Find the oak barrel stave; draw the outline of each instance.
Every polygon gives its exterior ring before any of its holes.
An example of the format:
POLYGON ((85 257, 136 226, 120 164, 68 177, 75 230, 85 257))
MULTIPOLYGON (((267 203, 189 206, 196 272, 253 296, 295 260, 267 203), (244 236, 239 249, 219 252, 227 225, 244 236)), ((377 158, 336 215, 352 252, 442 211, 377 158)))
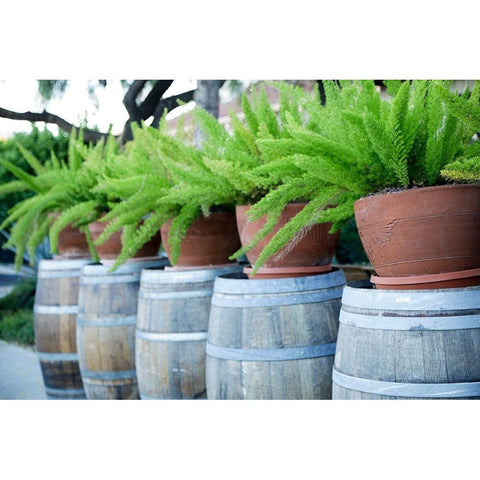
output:
POLYGON ((164 271, 152 269, 143 270, 139 295, 138 314, 136 337, 136 366, 141 399, 192 399, 205 397, 205 348, 214 278, 221 273, 239 271, 241 267, 236 265, 226 267, 178 271, 164 271))
POLYGON ((333 399, 460 399, 480 398, 480 287, 472 287, 455 289, 394 291, 378 290, 366 287, 356 288, 350 286, 345 289, 340 317, 340 325, 333 378, 333 399))
POLYGON ((52 399, 77 399, 86 398, 80 373, 76 345, 76 321, 78 309, 78 295, 80 274, 82 266, 90 262, 90 259, 68 260, 43 260, 39 262, 34 309, 34 319, 35 341, 47 396, 52 399))
POLYGON ((109 273, 110 266, 99 264, 88 265, 83 268, 80 281, 79 310, 77 325, 77 345, 81 372, 86 394, 88 399, 138 399, 139 395, 135 367, 135 328, 137 316, 138 293, 141 271, 145 268, 166 265, 166 260, 156 260, 142 261, 136 260, 128 261, 114 272, 109 273))
POLYGON ((208 399, 322 399, 331 397, 331 372, 337 332, 341 293, 345 281, 343 272, 336 270, 329 274, 288 279, 260 280, 252 281, 241 275, 227 275, 216 278, 208 331, 206 381, 208 399))

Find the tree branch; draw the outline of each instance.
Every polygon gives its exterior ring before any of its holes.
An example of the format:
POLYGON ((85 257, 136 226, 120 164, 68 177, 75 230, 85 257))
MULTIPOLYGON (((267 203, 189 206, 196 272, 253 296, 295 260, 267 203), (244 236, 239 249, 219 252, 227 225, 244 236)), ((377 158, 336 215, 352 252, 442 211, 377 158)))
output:
MULTIPOLYGON (((53 114, 44 110, 38 113, 29 111, 25 112, 17 112, 6 109, 0 107, 0 117, 15 120, 24 120, 34 122, 42 121, 46 123, 55 124, 60 128, 70 134, 74 127, 78 130, 78 128, 64 119, 55 114, 53 114)), ((107 134, 84 128, 83 130, 84 136, 84 140, 88 142, 97 142, 103 138, 105 138, 109 135, 107 134)))
POLYGON ((148 118, 155 113, 155 109, 163 95, 166 92, 173 82, 173 80, 158 80, 154 85, 142 104, 139 106, 142 116, 143 121, 148 118))
POLYGON ((154 112, 154 118, 152 123, 152 127, 158 128, 159 123, 160 119, 164 112, 165 108, 169 111, 174 109, 178 105, 177 101, 188 102, 193 100, 195 90, 191 90, 181 94, 168 97, 160 101, 157 105, 154 112))
POLYGON ((124 97, 123 103, 129 115, 130 119, 137 121, 141 119, 141 114, 136 102, 137 97, 145 85, 148 80, 135 80, 130 87, 124 97))

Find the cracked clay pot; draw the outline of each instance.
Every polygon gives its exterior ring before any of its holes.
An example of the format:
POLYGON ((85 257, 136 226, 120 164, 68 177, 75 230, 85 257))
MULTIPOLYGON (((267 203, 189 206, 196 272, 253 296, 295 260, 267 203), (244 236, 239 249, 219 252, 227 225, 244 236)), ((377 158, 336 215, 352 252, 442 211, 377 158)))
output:
POLYGON ((378 277, 402 277, 416 275, 432 275, 480 268, 480 185, 474 183, 468 185, 452 185, 418 188, 398 192, 374 195, 357 200, 354 205, 355 217, 363 247, 378 277))

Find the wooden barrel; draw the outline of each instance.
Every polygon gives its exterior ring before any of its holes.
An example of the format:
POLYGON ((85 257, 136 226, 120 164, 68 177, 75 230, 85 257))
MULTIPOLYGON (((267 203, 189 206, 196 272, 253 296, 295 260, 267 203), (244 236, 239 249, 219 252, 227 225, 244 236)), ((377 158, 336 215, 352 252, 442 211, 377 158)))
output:
POLYGON ((47 397, 54 399, 78 399, 85 398, 85 394, 79 368, 76 344, 76 323, 78 308, 78 300, 79 280, 82 266, 92 261, 88 259, 76 260, 40 260, 38 270, 34 309, 34 322, 35 340, 47 397))
POLYGON ((77 346, 81 373, 87 399, 139 399, 135 367, 135 331, 139 285, 141 272, 143 268, 165 265, 166 261, 158 259, 147 261, 132 260, 121 266, 114 273, 109 273, 110 265, 94 264, 84 265, 80 280, 79 303, 79 312, 77 322, 77 346))
POLYGON ((343 296, 333 378, 333 399, 427 399, 480 398, 480 287, 434 290, 375 290, 370 285, 362 288, 351 286, 345 288, 343 296))
POLYGON ((165 271, 157 269, 143 269, 139 294, 137 327, 136 334, 136 369, 141 399, 185 399, 204 398, 206 390, 205 381, 205 349, 211 300, 214 281, 217 275, 241 271, 239 264, 226 267, 185 271, 165 271))
POLYGON ((220 275, 215 281, 208 331, 206 370, 207 398, 213 399, 331 399, 331 375, 337 332, 340 303, 345 278, 342 270, 335 270, 330 273, 321 275, 293 278, 265 280, 247 280, 245 274, 220 275))

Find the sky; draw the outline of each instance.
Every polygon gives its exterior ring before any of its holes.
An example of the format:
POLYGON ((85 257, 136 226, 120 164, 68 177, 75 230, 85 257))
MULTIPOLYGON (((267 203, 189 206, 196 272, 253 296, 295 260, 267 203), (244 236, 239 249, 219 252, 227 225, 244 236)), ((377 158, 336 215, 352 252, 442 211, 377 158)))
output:
MULTIPOLYGON (((62 98, 52 100, 45 105, 38 93, 37 80, 24 78, 20 79, 0 80, 0 107, 19 112, 29 111, 36 112, 41 112, 44 108, 48 111, 56 114, 75 125, 81 124, 86 115, 90 126, 96 125, 102 131, 107 131, 111 124, 113 134, 120 134, 128 117, 122 102, 124 91, 118 80, 108 81, 105 89, 97 88, 98 106, 97 110, 87 91, 88 79, 77 79, 71 80, 62 98)), ((10 138, 14 132, 31 131, 31 122, 0 118, 0 138, 10 138)), ((164 95, 168 96, 192 89, 196 87, 196 80, 176 80, 164 95)), ((48 128, 55 133, 59 131, 57 127, 49 124, 48 128)), ((38 122, 39 128, 43 128, 44 123, 38 122)))

